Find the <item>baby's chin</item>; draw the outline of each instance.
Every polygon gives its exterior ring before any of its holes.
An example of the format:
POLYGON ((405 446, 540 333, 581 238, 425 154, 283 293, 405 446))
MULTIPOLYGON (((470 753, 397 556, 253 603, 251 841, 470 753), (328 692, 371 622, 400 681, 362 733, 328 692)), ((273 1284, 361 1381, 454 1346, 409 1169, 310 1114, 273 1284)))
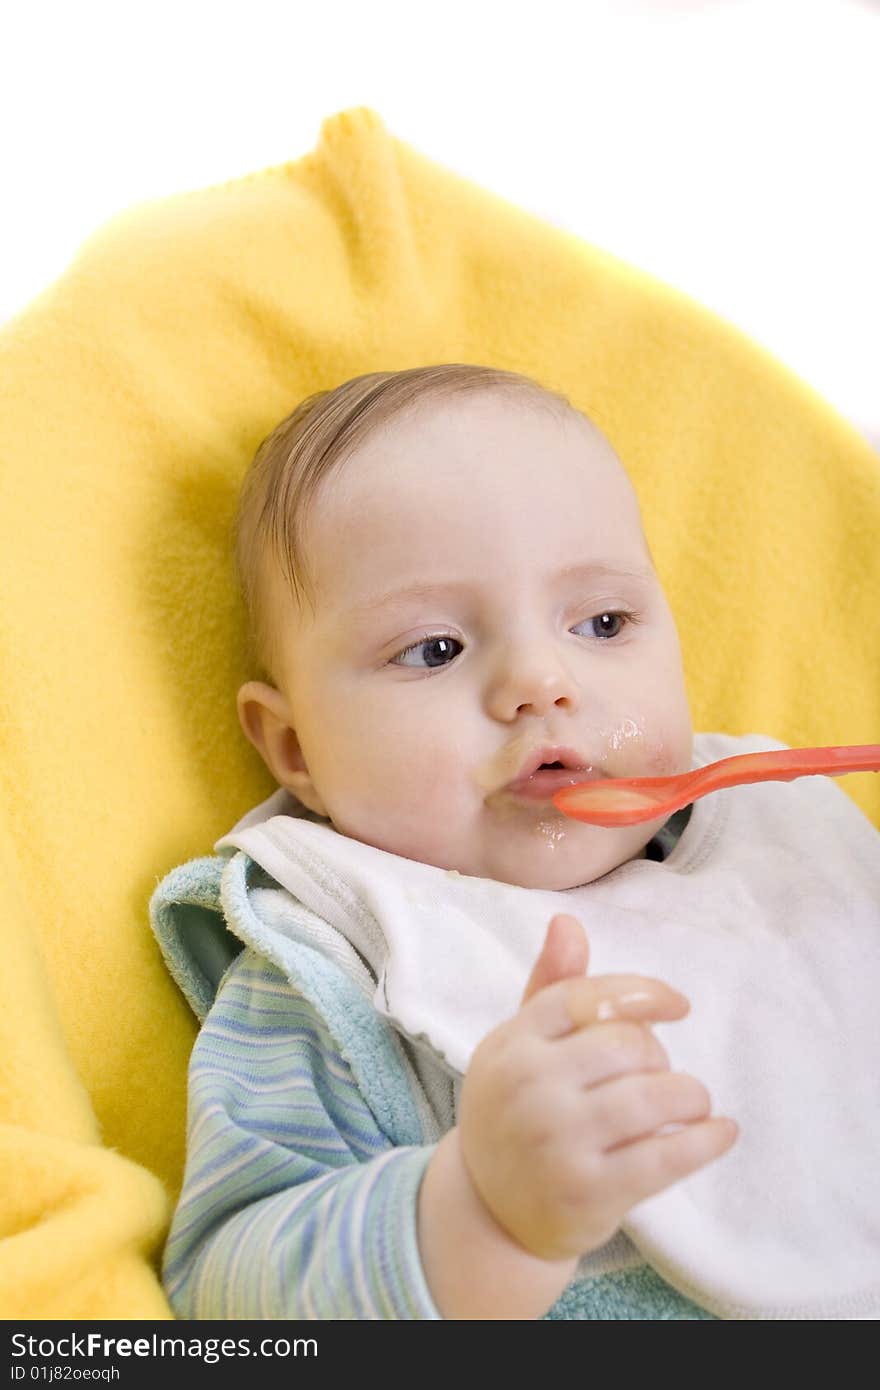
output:
POLYGON ((631 860, 645 858, 650 827, 615 831, 581 826, 557 813, 530 822, 527 827, 508 826, 499 844, 496 832, 481 842, 478 831, 458 853, 455 844, 435 841, 430 833, 419 835, 417 826, 408 826, 409 834, 396 834, 386 825, 384 834, 372 825, 369 833, 362 833, 352 825, 331 822, 338 832, 384 851, 465 876, 490 879, 520 887, 550 891, 563 891, 593 883, 631 860))
POLYGON ((598 865, 591 866, 582 860, 574 865, 567 863, 530 863, 522 860, 515 865, 495 866, 495 872, 488 872, 482 875, 517 886, 548 891, 564 891, 596 882, 631 860, 646 858, 646 851, 643 846, 637 852, 615 856, 609 863, 606 856, 598 865))
POLYGON ((599 827, 578 825, 562 816, 530 826, 529 832, 500 837, 493 834, 485 841, 471 846, 467 864, 458 865, 461 872, 526 888, 550 891, 564 891, 597 881, 630 861, 646 859, 646 846, 651 837, 651 827, 634 827, 607 830, 599 827))

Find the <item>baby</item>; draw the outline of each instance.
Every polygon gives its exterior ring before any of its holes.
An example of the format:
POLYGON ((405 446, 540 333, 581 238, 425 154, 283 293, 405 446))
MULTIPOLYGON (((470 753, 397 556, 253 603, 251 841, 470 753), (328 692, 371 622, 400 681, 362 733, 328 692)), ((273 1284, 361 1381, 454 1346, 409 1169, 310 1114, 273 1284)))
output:
MULTIPOLYGON (((191 1064, 188 1168, 164 1266, 168 1293, 180 1317, 676 1318, 856 1315, 873 1246, 838 1259, 825 1237, 841 1216, 818 1219, 808 1278, 799 1206, 776 1251, 749 1183, 777 1210, 773 1163, 791 1163, 799 1116, 774 1117, 806 1046, 832 1053, 849 1080, 871 1019, 828 1019, 835 1048, 815 1041, 815 964, 838 919, 877 931, 877 831, 829 779, 722 792, 666 819, 610 830, 567 819, 550 800, 556 788, 586 779, 670 774, 776 741, 693 734, 676 626, 652 560, 632 485, 605 436, 564 398, 513 372, 452 364, 359 377, 307 400, 262 444, 241 492, 236 549, 258 674, 238 691, 239 722, 280 789, 217 843, 218 858, 199 862, 236 944, 213 973, 191 930, 182 949, 174 905, 209 901, 170 875, 150 906, 166 954, 204 1021, 191 1064), (854 863, 809 882, 813 831, 826 847, 837 831, 854 863), (755 1080, 778 1157, 749 1145, 744 1113, 755 1080), (805 932, 795 964, 792 922, 816 913, 825 931, 805 932), (783 842, 799 796, 801 864, 783 842), (687 1038, 674 1067, 654 1028, 668 1024, 668 1046, 687 1038), (787 1023, 779 1010, 788 985, 799 1002, 787 1023), (805 890, 792 917, 792 883, 805 890), (698 987, 699 1018, 686 1017, 698 987)), ((798 1201, 815 1190, 816 1172, 804 1170, 798 1201)), ((843 1150, 868 1142, 850 1124, 843 1150)), ((857 1077, 840 1103, 856 1112, 857 1077)))

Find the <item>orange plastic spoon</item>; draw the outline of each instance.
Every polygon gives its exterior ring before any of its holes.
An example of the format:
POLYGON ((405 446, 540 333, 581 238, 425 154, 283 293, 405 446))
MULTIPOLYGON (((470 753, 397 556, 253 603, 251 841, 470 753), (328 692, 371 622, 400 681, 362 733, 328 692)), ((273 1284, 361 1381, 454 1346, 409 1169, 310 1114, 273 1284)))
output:
POLYGON ((553 804, 568 816, 584 822, 609 827, 631 825, 665 816, 714 791, 767 780, 790 781, 803 776, 820 775, 838 776, 857 771, 880 771, 880 744, 785 749, 743 754, 725 758, 693 771, 663 777, 591 780, 560 789, 552 797, 553 804))

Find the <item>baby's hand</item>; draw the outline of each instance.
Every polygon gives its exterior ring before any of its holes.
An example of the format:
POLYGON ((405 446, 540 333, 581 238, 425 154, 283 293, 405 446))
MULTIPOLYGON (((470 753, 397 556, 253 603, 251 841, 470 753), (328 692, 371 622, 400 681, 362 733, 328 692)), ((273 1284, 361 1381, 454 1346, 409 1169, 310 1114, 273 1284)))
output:
POLYGON ((475 1051, 462 1088, 458 1124, 462 1157, 472 1183, 495 1220, 525 1249, 552 1262, 579 1256, 607 1242, 630 1208, 728 1151, 740 1131, 734 1120, 709 1116, 712 1099, 696 1078, 669 1070, 669 1058, 647 1022, 680 1020, 689 1011, 688 999, 660 980, 634 975, 585 976, 589 952, 585 932, 575 917, 554 916, 516 1016, 490 1032, 475 1051), (685 1127, 659 1136, 662 1126, 679 1123, 685 1127))

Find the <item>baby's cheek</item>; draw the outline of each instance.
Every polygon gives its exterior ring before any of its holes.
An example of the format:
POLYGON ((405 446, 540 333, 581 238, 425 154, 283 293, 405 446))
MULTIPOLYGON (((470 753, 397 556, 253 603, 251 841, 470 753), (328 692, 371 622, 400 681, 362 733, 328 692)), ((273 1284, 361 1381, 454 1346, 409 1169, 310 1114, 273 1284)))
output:
POLYGON ((676 750, 669 737, 669 732, 655 714, 653 717, 640 710, 633 710, 597 731, 595 744, 605 751, 607 774, 616 778, 661 775, 672 768, 677 756, 676 750))
POLYGON ((631 738, 625 741, 620 752, 610 756, 615 759, 611 764, 616 770, 615 775, 619 777, 639 777, 666 776, 691 770, 693 738, 689 722, 671 719, 664 721, 655 719, 650 722, 645 722, 631 738))
POLYGON ((389 752, 388 756, 371 765, 366 779, 362 779, 357 798, 361 815, 367 814, 375 821, 377 830, 388 837, 408 843, 438 833, 440 828, 459 816, 461 809, 455 801, 454 791, 443 759, 420 756, 419 750, 399 748, 389 752))
POLYGON ((650 748, 645 763, 645 776, 662 776, 671 774, 679 770, 681 763, 680 755, 678 750, 661 740, 650 748))
POLYGON ((689 726, 680 728, 672 726, 658 732, 656 737, 645 750, 645 756, 643 776, 667 776, 690 770, 692 762, 693 738, 689 726))

